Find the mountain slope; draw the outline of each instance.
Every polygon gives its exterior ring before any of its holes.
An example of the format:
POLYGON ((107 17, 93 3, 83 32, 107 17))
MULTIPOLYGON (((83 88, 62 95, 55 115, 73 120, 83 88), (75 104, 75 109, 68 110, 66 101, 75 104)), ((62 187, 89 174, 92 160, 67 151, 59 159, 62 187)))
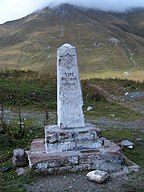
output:
POLYGON ((47 8, 40 11, 27 16, 27 17, 0 25, 0 68, 9 68, 28 69, 40 71, 56 71, 56 49, 64 43, 67 42, 72 44, 77 48, 79 64, 82 75, 86 77, 99 76, 119 76, 121 77, 125 76, 135 78, 135 73, 139 78, 143 78, 144 64, 143 65, 144 55, 144 20, 142 16, 144 15, 144 10, 137 10, 121 14, 109 13, 97 10, 83 9, 65 4, 53 9, 47 8))

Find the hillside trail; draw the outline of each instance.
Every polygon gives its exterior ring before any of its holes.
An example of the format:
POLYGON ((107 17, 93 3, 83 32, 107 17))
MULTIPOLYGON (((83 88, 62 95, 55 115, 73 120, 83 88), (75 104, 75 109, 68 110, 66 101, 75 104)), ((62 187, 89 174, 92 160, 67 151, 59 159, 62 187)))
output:
MULTIPOLYGON (((144 96, 144 92, 132 92, 128 94, 130 95, 115 96, 117 95, 110 94, 102 88, 101 87, 94 84, 91 84, 90 86, 93 90, 93 88, 99 93, 105 97, 108 101, 113 102, 114 102, 127 108, 139 113, 144 114, 144 96), (143 96, 141 96, 142 94, 143 96), (134 97, 136 98, 133 98, 134 97)), ((112 128, 123 129, 141 129, 142 133, 144 130, 144 118, 142 115, 142 118, 135 120, 127 121, 126 119, 125 121, 121 120, 113 120, 104 118, 92 120, 88 120, 88 122, 93 123, 99 128, 102 130, 108 129, 114 127, 112 128)))
POLYGON ((134 55, 136 51, 136 49, 132 50, 130 49, 124 40, 123 38, 123 45, 125 49, 126 55, 128 55, 129 61, 131 64, 132 65, 129 70, 125 71, 123 74, 124 76, 128 76, 131 72, 132 71, 137 67, 138 67, 138 65, 135 60, 134 57, 134 55))
POLYGON ((93 84, 90 84, 89 87, 96 90, 99 94, 103 96, 109 101, 115 102, 134 111, 136 112, 143 113, 144 113, 144 91, 139 92, 135 92, 127 93, 129 95, 122 95, 118 96, 111 94, 108 93, 108 91, 106 91, 101 87, 97 85, 93 84), (131 98, 128 96, 131 95, 131 98), (132 98, 133 97, 135 98, 132 98))

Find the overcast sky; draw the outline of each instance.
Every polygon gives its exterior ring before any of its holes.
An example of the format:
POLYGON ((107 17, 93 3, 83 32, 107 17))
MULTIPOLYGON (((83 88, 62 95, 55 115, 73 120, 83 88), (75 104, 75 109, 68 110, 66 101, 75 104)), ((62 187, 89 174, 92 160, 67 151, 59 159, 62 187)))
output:
POLYGON ((144 7, 144 0, 0 0, 0 23, 4 23, 4 22, 17 19, 25 16, 39 9, 41 9, 47 6, 53 6, 57 5, 61 3, 68 3, 85 7, 92 8, 96 8, 104 10, 123 11, 130 8, 140 7, 144 7))

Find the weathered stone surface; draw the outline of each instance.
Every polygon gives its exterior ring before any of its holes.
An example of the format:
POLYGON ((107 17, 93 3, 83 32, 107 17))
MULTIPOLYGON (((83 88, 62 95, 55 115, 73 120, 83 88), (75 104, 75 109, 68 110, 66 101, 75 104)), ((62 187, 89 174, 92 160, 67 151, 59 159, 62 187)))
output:
POLYGON ((103 171, 97 170, 93 171, 92 171, 87 174, 86 177, 90 180, 100 184, 104 183, 108 178, 109 177, 108 173, 103 171))
POLYGON ((125 165, 122 170, 115 172, 114 172, 110 174, 110 177, 115 179, 119 177, 121 177, 125 175, 129 174, 129 173, 128 169, 125 165))
POLYGON ((25 169, 23 168, 19 168, 16 170, 17 176, 20 176, 24 174, 25 173, 25 169))
POLYGON ((93 162, 92 167, 92 169, 99 169, 103 171, 106 171, 111 173, 112 172, 121 170, 123 166, 123 157, 122 153, 113 153, 112 151, 110 152, 101 152, 97 159, 93 162))
POLYGON ((137 138, 136 141, 143 142, 144 142, 144 138, 137 138))
POLYGON ((128 168, 129 172, 139 172, 140 170, 140 166, 139 166, 135 164, 136 165, 130 166, 128 168))
POLYGON ((124 157, 124 161, 126 166, 127 166, 129 172, 138 172, 140 170, 140 166, 139 166, 135 163, 126 157, 124 157))
POLYGON ((34 139, 31 144, 31 150, 30 148, 31 153, 40 153, 45 152, 45 145, 43 144, 45 144, 44 140, 45 142, 44 138, 40 138, 38 139, 34 139))
POLYGON ((75 150, 90 149, 94 149, 102 146, 102 142, 103 141, 99 140, 100 130, 95 127, 96 126, 90 125, 85 126, 87 127, 81 128, 76 128, 78 129, 73 128, 69 129, 65 129, 61 130, 58 126, 46 126, 45 129, 45 140, 46 152, 58 152, 75 150))
POLYGON ((22 149, 15 149, 13 152, 13 158, 12 159, 14 166, 18 167, 22 167, 27 165, 27 156, 26 152, 22 149))
POLYGON ((84 117, 82 109, 83 104, 82 93, 81 89, 80 80, 77 62, 77 58, 76 51, 75 47, 74 47, 69 44, 64 44, 64 45, 60 47, 57 51, 57 109, 58 121, 58 125, 60 128, 83 127, 85 126, 84 117))
MULTIPOLYGON (((59 167, 49 168, 48 169, 44 169, 45 173, 52 174, 63 173, 72 172, 76 172, 86 170, 91 170, 91 165, 89 164, 84 164, 82 165, 68 166, 59 167)), ((43 171, 42 168, 41 171, 43 171)), ((39 170, 38 168, 37 170, 39 170)))
MULTIPOLYGON (((50 153, 41 152, 40 147, 38 152, 36 153, 32 153, 34 152, 30 151, 29 156, 29 163, 30 167, 40 171, 44 171, 52 173, 63 171, 69 171, 86 170, 99 169, 110 172, 114 171, 118 171, 122 169, 122 166, 121 166, 123 155, 119 146, 114 144, 110 144, 110 146, 106 148, 102 147, 100 147, 96 149, 86 149, 74 151, 74 150, 70 151, 58 152, 48 152, 50 153)), ((33 150, 36 151, 36 150, 33 144, 33 150)), ((37 148, 36 140, 35 142, 34 141, 35 145, 37 148)))
POLYGON ((132 92, 125 95, 126 97, 126 99, 131 100, 131 99, 135 99, 140 97, 144 97, 144 91, 140 92, 132 92))
POLYGON ((121 140, 121 145, 130 149, 134 148, 134 143, 131 142, 127 140, 123 140, 122 142, 121 140))

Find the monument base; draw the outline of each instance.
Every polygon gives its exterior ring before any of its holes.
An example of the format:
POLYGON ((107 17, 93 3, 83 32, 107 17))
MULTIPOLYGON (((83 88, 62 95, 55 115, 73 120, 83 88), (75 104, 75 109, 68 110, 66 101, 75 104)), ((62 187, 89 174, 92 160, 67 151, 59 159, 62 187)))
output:
POLYGON ((50 126, 46 126, 45 129, 45 142, 46 152, 56 152, 71 151, 75 151, 85 149, 94 149, 98 147, 101 147, 102 143, 102 140, 98 139, 100 138, 100 130, 95 128, 95 126, 91 124, 87 124, 86 127, 76 128, 69 128, 65 129, 60 128, 56 125, 50 126))
POLYGON ((100 132, 95 126, 89 125, 83 128, 71 129, 60 129, 56 126, 51 126, 45 127, 45 139, 36 139, 32 142, 30 151, 28 152, 29 166, 34 169, 41 172, 42 171, 49 173, 58 173, 74 171, 91 170, 98 169, 109 172, 120 171, 122 168, 123 159, 124 157, 120 147, 108 140, 100 136, 100 132))

